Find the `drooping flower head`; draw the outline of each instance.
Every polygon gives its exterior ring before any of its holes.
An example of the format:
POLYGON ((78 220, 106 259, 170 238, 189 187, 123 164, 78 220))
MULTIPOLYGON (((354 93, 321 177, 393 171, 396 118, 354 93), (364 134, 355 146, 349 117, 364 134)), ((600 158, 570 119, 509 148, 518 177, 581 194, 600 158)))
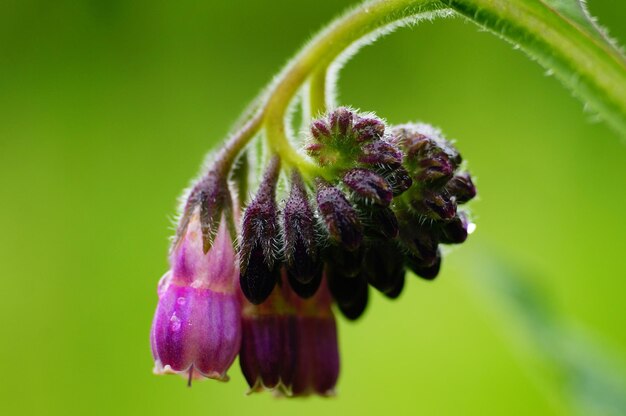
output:
POLYGON ((366 310, 374 288, 389 299, 397 299, 411 280, 406 278, 407 270, 430 281, 440 273, 442 258, 441 245, 463 243, 471 231, 470 214, 460 207, 475 197, 477 191, 457 149, 438 130, 423 124, 388 126, 381 118, 340 107, 311 122, 309 135, 304 148, 315 168, 302 169, 295 163, 283 163, 279 154, 259 158, 257 166, 240 165, 230 172, 220 165, 199 180, 188 196, 170 258, 171 268, 159 286, 159 301, 153 323, 151 339, 156 371, 226 380, 226 372, 239 352, 241 368, 251 392, 268 390, 287 397, 334 394, 339 374, 339 355, 333 306, 348 320, 358 320, 366 310), (241 205, 240 212, 233 207, 230 188, 236 188, 241 205), (250 182, 258 182, 258 187, 247 195, 250 182), (252 180, 247 172, 256 172, 259 181, 252 180))

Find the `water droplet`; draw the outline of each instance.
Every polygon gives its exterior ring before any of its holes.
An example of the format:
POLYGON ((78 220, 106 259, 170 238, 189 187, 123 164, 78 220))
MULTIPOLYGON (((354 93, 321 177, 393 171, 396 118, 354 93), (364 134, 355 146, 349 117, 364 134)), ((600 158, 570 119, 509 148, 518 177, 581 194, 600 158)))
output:
POLYGON ((173 314, 170 320, 170 327, 173 332, 176 332, 180 330, 182 324, 181 323, 180 319, 174 314, 173 314))
POLYGON ((186 303, 186 298, 184 297, 179 297, 177 300, 177 304, 181 306, 185 305, 186 303))

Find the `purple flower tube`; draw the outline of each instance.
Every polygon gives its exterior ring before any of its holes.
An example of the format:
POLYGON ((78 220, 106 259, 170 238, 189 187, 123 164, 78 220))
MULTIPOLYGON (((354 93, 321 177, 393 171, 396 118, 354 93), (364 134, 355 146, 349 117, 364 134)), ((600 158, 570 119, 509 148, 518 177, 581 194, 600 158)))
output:
POLYGON ((158 374, 175 373, 191 379, 205 377, 224 381, 228 380, 227 371, 239 351, 241 342, 241 308, 238 285, 239 271, 232 240, 223 217, 212 247, 204 254, 199 214, 196 210, 191 217, 184 233, 173 248, 170 258, 171 268, 162 279, 158 288, 159 299, 151 330, 151 344, 155 365, 154 372, 158 374))
POLYGON ((243 315, 243 337, 240 361, 242 371, 250 387, 250 393, 271 389, 275 394, 295 397, 315 394, 324 396, 333 395, 339 372, 339 356, 336 325, 331 306, 332 299, 324 278, 318 291, 311 298, 303 299, 293 292, 283 275, 283 285, 275 288, 269 299, 261 305, 245 304, 243 315))

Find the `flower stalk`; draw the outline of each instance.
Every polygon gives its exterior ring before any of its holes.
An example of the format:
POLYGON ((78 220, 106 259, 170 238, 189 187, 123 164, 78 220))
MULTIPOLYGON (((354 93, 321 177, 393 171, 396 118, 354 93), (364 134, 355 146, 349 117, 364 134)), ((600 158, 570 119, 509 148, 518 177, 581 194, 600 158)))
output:
POLYGON ((347 51, 354 52, 363 43, 395 28, 426 18, 451 16, 456 12, 495 32, 509 41, 519 45, 532 56, 537 58, 579 96, 590 104, 619 133, 626 134, 626 60, 619 50, 610 43, 604 43, 586 33, 573 24, 565 25, 558 21, 558 13, 527 7, 524 2, 472 0, 375 0, 366 2, 336 20, 317 36, 295 57, 261 96, 259 113, 231 139, 232 143, 225 155, 232 162, 235 153, 242 149, 260 128, 265 128, 270 147, 290 166, 298 166, 309 179, 325 174, 294 149, 285 133, 285 114, 289 104, 303 84, 309 79, 309 105, 312 118, 326 109, 326 84, 328 68, 341 55, 347 51))

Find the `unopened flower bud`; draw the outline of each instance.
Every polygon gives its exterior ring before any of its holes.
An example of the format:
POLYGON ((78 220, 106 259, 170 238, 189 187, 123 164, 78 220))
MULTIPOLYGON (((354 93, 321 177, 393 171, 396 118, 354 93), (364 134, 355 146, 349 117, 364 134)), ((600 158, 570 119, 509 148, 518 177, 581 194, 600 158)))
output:
POLYGON ((322 142, 331 135, 329 127, 325 120, 319 119, 317 120, 313 120, 311 124, 311 133, 314 139, 318 141, 318 142, 322 142))
POLYGON ((351 189, 358 198, 366 201, 370 201, 378 205, 384 206, 388 206, 393 197, 392 189, 388 182, 381 176, 376 173, 366 169, 360 168, 353 168, 345 173, 343 177, 343 182, 347 187, 351 189))
POLYGON ((357 249, 352 251, 347 250, 341 246, 333 245, 325 249, 325 256, 327 263, 331 264, 333 268, 337 268, 341 270, 344 277, 350 278, 358 276, 362 271, 365 249, 363 245, 357 249))
POLYGON ((399 296, 404 286, 405 276, 404 259, 401 251, 393 242, 383 242, 370 247, 365 257, 365 265, 364 269, 369 283, 378 290, 388 297, 393 299, 399 296))
POLYGON ((450 220, 456 215, 456 208, 457 208, 455 200, 449 197, 449 195, 428 190, 424 190, 421 195, 421 199, 415 199, 411 201, 411 205, 416 211, 425 216, 434 219, 450 220))
POLYGON ((457 203, 462 204, 468 202, 476 196, 476 189, 474 184, 469 173, 465 172, 455 175, 446 185, 446 189, 451 195, 455 197, 457 203))
POLYGON ((347 169, 354 166, 363 146, 367 146, 367 143, 380 140, 384 136, 385 126, 381 120, 370 116, 361 116, 355 112, 345 107, 339 107, 320 119, 314 120, 311 124, 311 141, 305 147, 306 152, 322 166, 331 166, 337 170, 347 169))
POLYGON ((400 147, 405 154, 404 163, 415 179, 425 183, 447 182, 452 176, 462 160, 458 152, 451 143, 443 138, 440 131, 426 124, 408 124, 395 127, 392 133, 392 142, 400 147))
POLYGON ((459 153, 453 145, 443 137, 440 131, 427 124, 407 124, 394 128, 391 141, 404 151, 407 168, 419 179, 425 182, 434 182, 444 178, 451 178, 453 173, 461 163, 462 159, 459 153))
POLYGON ((382 138, 384 134, 385 130, 385 126, 383 122, 379 119, 374 117, 358 117, 354 125, 353 129, 356 134, 356 140, 361 143, 368 142, 382 138))
POLYGON ((425 223, 421 223, 414 221, 401 224, 400 231, 400 239, 403 245, 411 254, 411 256, 417 258, 425 266, 431 265, 436 261, 438 254, 438 237, 435 229, 425 223))
POLYGON ((358 159, 359 163, 370 166, 382 165, 392 169, 400 167, 402 160, 402 154, 395 146, 383 140, 376 140, 362 147, 362 152, 358 159))
POLYGON ((300 280, 297 279, 295 274, 287 272, 287 277, 290 287, 300 298, 307 299, 313 296, 317 291, 321 283, 323 274, 323 264, 320 260, 319 268, 313 271, 311 280, 304 283, 300 280))
POLYGON ((369 296, 369 288, 367 278, 362 274, 352 277, 347 277, 341 269, 329 263, 326 268, 326 273, 329 288, 340 310, 345 317, 350 320, 356 320, 362 315, 366 308, 369 296))
POLYGON ((265 173, 257 194, 254 199, 245 210, 243 217, 239 256, 241 273, 240 278, 240 283, 242 291, 248 300, 254 304, 260 304, 271 294, 280 273, 279 252, 277 244, 280 235, 275 198, 275 192, 279 171, 279 159, 273 158, 265 173))
POLYGON ((386 170, 386 169, 381 172, 387 181, 390 185, 392 189, 393 196, 395 197, 400 195, 407 191, 412 185, 413 181, 409 174, 404 167, 399 167, 392 170, 386 170))
POLYGON ((440 233, 440 242, 446 244, 461 244, 467 239, 469 222, 466 213, 461 211, 451 220, 441 224, 440 233))
POLYGON ((343 246, 348 250, 356 250, 360 245, 363 238, 362 231, 362 227, 356 211, 341 191, 321 179, 317 183, 317 193, 316 198, 318 208, 329 235, 332 241, 343 246))
POLYGON ((315 219, 301 178, 295 170, 292 174, 290 195, 285 205, 283 214, 284 230, 284 258, 289 282, 296 293, 303 297, 309 297, 314 294, 318 287, 321 279, 323 265, 320 256, 316 240, 315 219))
POLYGON ((428 125, 422 124, 408 124, 394 127, 390 141, 401 149, 404 153, 403 164, 413 179, 415 184, 409 191, 406 197, 410 205, 419 215, 434 220, 451 220, 456 216, 457 203, 465 203, 475 196, 476 190, 468 174, 454 175, 462 161, 461 156, 453 145, 443 138, 440 131, 428 125))
POLYGON ((440 270, 441 264, 441 254, 439 250, 437 250, 434 260, 424 261, 423 259, 412 254, 408 254, 405 258, 407 267, 420 277, 427 280, 433 280, 438 274, 440 270))
POLYGON ((372 207, 368 212, 368 221, 366 225, 366 234, 370 237, 376 238, 382 240, 388 240, 395 239, 399 233, 399 228, 398 221, 392 209, 388 207, 372 207))
POLYGON ((328 119, 330 125, 330 129, 332 133, 338 136, 345 138, 348 134, 352 133, 353 120, 355 116, 353 112, 348 109, 344 107, 339 107, 334 111, 329 114, 328 119))

